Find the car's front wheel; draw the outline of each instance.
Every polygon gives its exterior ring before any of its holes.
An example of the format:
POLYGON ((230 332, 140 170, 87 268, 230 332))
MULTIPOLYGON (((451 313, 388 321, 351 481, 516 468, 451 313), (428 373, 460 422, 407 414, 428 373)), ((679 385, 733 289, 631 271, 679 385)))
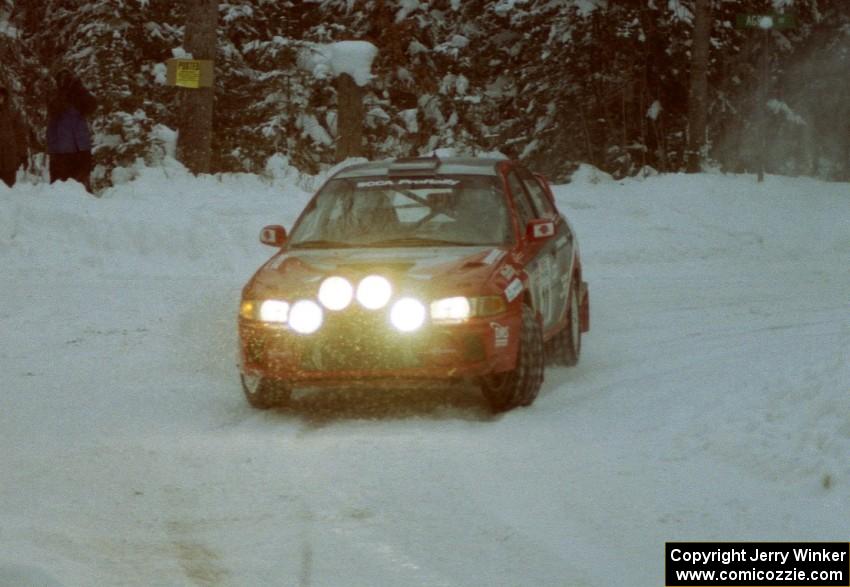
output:
POLYGON ((253 407, 259 409, 268 409, 273 407, 286 405, 291 397, 291 390, 286 382, 257 375, 240 374, 243 391, 248 402, 253 407))
POLYGON ((482 391, 493 412, 504 412, 519 406, 529 406, 536 398, 543 381, 544 365, 544 353, 541 327, 532 309, 523 305, 522 314, 522 326, 516 364, 513 370, 501 373, 484 376, 481 382, 482 391))

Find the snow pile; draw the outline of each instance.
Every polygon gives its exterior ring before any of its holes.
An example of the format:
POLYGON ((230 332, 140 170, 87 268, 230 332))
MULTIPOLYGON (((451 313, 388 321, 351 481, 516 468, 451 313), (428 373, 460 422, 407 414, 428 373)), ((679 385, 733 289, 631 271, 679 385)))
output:
POLYGON ((0 242, 5 245, 0 251, 7 272, 29 273, 34 268, 28 263, 20 263, 17 259, 28 259, 40 269, 60 273, 76 273, 82 268, 120 274, 170 275, 178 270, 187 274, 206 274, 243 268, 246 258, 258 261, 263 257, 255 252, 258 235, 264 224, 291 222, 310 197, 292 179, 294 172, 283 159, 272 159, 269 163, 269 178, 246 174, 195 177, 173 159, 167 158, 163 166, 155 168, 142 166, 119 169, 126 182, 104 191, 100 199, 93 198, 76 182, 31 185, 23 184, 10 191, 4 184, 0 189, 0 242))
POLYGON ((341 41, 327 44, 311 44, 299 54, 298 61, 299 67, 310 72, 319 79, 347 74, 352 77, 357 85, 364 86, 372 79, 371 66, 378 52, 377 48, 371 43, 364 41, 341 41))

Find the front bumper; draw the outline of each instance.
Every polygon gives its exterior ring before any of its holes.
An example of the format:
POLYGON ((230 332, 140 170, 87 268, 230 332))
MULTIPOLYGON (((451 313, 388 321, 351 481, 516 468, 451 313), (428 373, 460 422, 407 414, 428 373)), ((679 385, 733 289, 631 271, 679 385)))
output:
POLYGON ((476 318, 460 324, 428 324, 415 333, 400 333, 389 325, 385 313, 355 310, 326 314, 325 323, 315 334, 300 335, 283 326, 239 318, 240 352, 240 367, 243 373, 287 380, 294 385, 317 386, 357 385, 364 382, 377 383, 381 380, 417 382, 461 380, 512 369, 515 365, 520 323, 519 317, 507 314, 494 318, 476 318))

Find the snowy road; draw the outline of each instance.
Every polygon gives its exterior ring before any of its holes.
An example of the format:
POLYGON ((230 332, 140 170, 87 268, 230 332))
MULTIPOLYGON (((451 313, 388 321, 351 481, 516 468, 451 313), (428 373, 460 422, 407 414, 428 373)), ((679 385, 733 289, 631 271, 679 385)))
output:
POLYGON ((172 184, 192 206, 158 200, 159 179, 153 174, 93 202, 69 187, 0 189, 0 306, 2 394, 0 398, 0 521, 0 586, 14 574, 48 574, 61 586, 369 585, 503 586, 661 585, 665 540, 847 540, 850 516, 850 198, 846 184, 772 178, 763 187, 746 177, 668 176, 639 181, 590 183, 585 175, 556 193, 579 233, 591 294, 592 325, 579 367, 549 369, 540 399, 530 408, 491 418, 475 393, 360 393, 302 397, 291 412, 255 412, 241 398, 235 371, 235 310, 241 285, 267 252, 255 240, 264 220, 290 223, 305 195, 288 193, 284 204, 269 185, 237 175, 214 187, 186 177, 172 184))

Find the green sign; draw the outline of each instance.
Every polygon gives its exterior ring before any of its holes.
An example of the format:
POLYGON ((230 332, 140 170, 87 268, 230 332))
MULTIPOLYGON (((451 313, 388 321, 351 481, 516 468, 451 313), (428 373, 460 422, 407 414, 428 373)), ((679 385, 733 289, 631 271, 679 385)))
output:
POLYGON ((796 28, 796 20, 794 14, 779 14, 773 13, 771 14, 738 14, 736 20, 736 28, 743 29, 748 29, 752 28, 768 30, 771 29, 782 30, 796 28))

